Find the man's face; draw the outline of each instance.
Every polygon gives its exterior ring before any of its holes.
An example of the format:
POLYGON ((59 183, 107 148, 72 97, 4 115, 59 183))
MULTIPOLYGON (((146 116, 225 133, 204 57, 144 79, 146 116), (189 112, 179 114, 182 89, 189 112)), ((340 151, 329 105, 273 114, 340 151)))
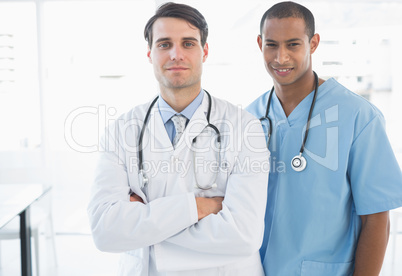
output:
POLYGON ((200 30, 193 26, 183 19, 171 18, 158 18, 153 25, 153 30, 152 47, 148 51, 147 55, 154 68, 154 72, 157 80, 162 91, 169 89, 179 89, 188 88, 201 89, 201 84, 202 66, 206 59, 208 54, 208 45, 202 46, 200 40, 200 30))
POLYGON ((310 42, 306 32, 304 20, 299 18, 274 18, 272 19, 267 19, 264 24, 261 37, 258 37, 258 43, 263 55, 266 69, 277 85, 283 85, 300 84, 307 72, 312 71, 311 59, 311 55, 317 47, 319 42, 319 35, 314 35, 310 42))

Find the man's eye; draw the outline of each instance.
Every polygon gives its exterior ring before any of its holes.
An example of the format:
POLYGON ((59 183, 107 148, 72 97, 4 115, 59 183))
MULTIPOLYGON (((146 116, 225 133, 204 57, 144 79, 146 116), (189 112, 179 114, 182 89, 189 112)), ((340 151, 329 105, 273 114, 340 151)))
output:
POLYGON ((194 43, 190 42, 185 42, 184 45, 186 47, 190 47, 194 46, 194 43))
POLYGON ((160 43, 158 47, 161 48, 168 48, 169 46, 169 44, 167 43, 161 43, 161 45, 160 43))
POLYGON ((290 43, 289 46, 291 47, 295 47, 299 45, 299 43, 290 43))
POLYGON ((269 47, 276 47, 276 44, 272 43, 267 43, 266 46, 269 47))

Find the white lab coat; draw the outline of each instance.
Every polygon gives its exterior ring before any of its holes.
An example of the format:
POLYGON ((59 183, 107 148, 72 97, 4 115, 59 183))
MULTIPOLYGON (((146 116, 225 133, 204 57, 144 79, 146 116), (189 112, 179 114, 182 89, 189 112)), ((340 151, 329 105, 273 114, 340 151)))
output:
MULTIPOLYGON (((189 149, 192 139, 198 135, 196 144, 198 148, 209 144, 209 151, 213 140, 204 129, 207 124, 206 116, 209 98, 205 95, 202 103, 189 122, 179 143, 174 150, 169 139, 156 104, 152 109, 143 140, 143 148, 145 168, 150 179, 146 196, 139 186, 137 145, 139 133, 150 103, 136 107, 109 126, 101 143, 100 156, 88 211, 95 244, 101 251, 116 252, 124 252, 119 269, 119 275, 249 275, 263 275, 261 263, 258 250, 262 242, 268 178, 268 162, 269 156, 260 122, 248 113, 225 101, 212 97, 212 106, 210 122, 218 128, 222 135, 222 150, 221 159, 228 165, 227 169, 220 170, 216 182, 218 187, 208 190, 201 190, 195 187, 194 169, 202 170, 205 164, 194 165, 193 151, 189 149), (216 215, 212 214, 198 221, 195 196, 201 197, 224 196, 223 209, 216 215), (130 189, 144 200, 145 204, 129 201, 129 193, 130 189)), ((197 174, 199 181, 212 181, 214 174, 201 172, 197 174)))

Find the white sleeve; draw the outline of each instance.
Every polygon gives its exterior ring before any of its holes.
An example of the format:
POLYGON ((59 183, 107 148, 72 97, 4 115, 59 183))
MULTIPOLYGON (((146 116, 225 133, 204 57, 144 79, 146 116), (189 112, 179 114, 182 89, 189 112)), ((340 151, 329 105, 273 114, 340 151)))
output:
POLYGON ((213 261, 213 266, 223 265, 236 260, 240 257, 250 256, 259 250, 261 245, 264 231, 264 219, 266 206, 269 166, 269 154, 267 150, 264 135, 260 124, 257 120, 254 125, 250 127, 248 131, 257 135, 248 139, 248 143, 244 141, 231 175, 229 176, 222 210, 216 215, 210 215, 163 242, 155 245, 155 252, 159 269, 178 269, 195 259, 199 264, 204 255, 206 260, 213 261), (185 259, 177 258, 186 251, 185 259))
POLYGON ((135 202, 130 202, 129 197, 129 185, 126 167, 115 151, 108 151, 109 147, 105 147, 105 138, 101 144, 99 160, 95 174, 95 179, 88 208, 89 219, 94 241, 97 248, 103 251, 114 252, 122 252, 144 247, 149 246, 162 241, 197 222, 198 218, 195 197, 193 193, 170 196, 160 198, 146 204, 135 202))

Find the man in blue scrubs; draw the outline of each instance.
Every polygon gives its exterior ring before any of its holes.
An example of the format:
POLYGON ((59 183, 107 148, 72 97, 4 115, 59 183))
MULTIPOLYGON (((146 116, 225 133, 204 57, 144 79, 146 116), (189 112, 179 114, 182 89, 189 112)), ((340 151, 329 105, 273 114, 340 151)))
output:
MULTIPOLYGON (((319 45, 320 37, 314 30, 314 17, 307 8, 292 2, 283 2, 275 5, 264 14, 261 21, 258 43, 264 58, 266 70, 273 79, 274 85, 268 116, 271 121, 271 134, 268 147, 271 152, 271 168, 265 222, 266 226, 263 244, 260 252, 266 276, 286 276, 301 275, 305 276, 376 275, 380 273, 389 235, 389 210, 402 206, 402 180, 401 171, 386 135, 383 115, 377 108, 363 98, 353 93, 333 79, 325 80, 317 78, 318 86, 315 104, 312 109, 310 125, 306 128, 317 82, 312 67, 312 55, 319 45), (307 135, 302 156, 307 161, 304 170, 296 171, 291 166, 292 159, 300 154, 303 138, 307 135)), ((258 118, 265 116, 271 88, 246 109, 258 118)), ((268 137, 269 124, 267 119, 263 119, 262 123, 268 137)))

